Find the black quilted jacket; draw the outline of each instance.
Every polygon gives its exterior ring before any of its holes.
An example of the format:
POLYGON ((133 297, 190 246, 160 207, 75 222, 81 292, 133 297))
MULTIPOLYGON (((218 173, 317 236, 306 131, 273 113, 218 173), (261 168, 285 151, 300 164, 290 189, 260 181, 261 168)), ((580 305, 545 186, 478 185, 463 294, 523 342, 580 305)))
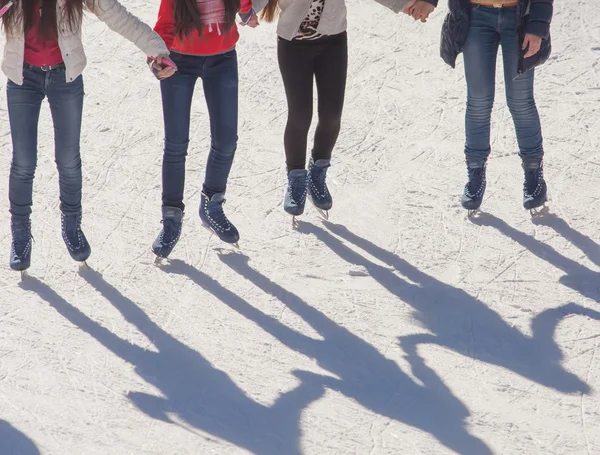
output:
MULTIPOLYGON (((540 51, 535 55, 527 59, 523 58, 525 51, 521 51, 518 72, 522 73, 546 62, 551 52, 550 25, 553 12, 553 0, 518 0, 517 12, 518 20, 517 32, 519 36, 518 42, 521 48, 525 34, 531 33, 543 39, 540 51)), ((442 30, 440 53, 445 62, 454 68, 457 57, 462 51, 468 32, 471 7, 469 0, 449 0, 449 12, 445 18, 442 30)), ((437 0, 425 0, 432 4, 437 5, 437 0)))

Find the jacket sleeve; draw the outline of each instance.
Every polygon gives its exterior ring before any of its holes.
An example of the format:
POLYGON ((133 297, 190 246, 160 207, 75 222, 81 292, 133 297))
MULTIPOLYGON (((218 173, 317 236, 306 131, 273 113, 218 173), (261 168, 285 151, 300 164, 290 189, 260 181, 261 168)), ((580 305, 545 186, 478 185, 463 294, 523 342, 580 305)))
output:
POLYGON ((438 5, 438 0, 422 0, 424 1, 428 3, 429 3, 435 7, 439 6, 438 5))
POLYGON ((168 49, 171 49, 174 41, 175 33, 173 14, 173 0, 161 0, 158 16, 154 29, 163 40, 165 43, 168 49))
POLYGON ((531 0, 529 15, 525 29, 525 33, 538 36, 544 39, 548 39, 550 31, 550 25, 553 14, 553 0, 531 0))
POLYGON ((253 8, 257 13, 261 11, 267 5, 268 1, 268 0, 252 0, 253 8))
POLYGON ((390 9, 396 13, 402 12, 402 11, 408 0, 374 0, 378 3, 390 9))
POLYGON ((251 11, 253 7, 253 1, 251 0, 241 0, 240 4, 240 8, 239 13, 247 13, 251 11))
POLYGON ((168 54, 168 50, 164 42, 157 33, 135 16, 128 12, 127 9, 116 0, 85 0, 89 10, 94 14, 112 30, 119 34, 133 43, 148 56, 155 57, 160 54, 168 54))

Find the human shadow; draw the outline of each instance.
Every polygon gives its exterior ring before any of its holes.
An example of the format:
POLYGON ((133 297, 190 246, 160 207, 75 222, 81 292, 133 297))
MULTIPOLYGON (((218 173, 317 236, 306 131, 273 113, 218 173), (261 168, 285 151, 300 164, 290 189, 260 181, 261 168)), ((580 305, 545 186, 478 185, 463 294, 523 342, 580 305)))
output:
POLYGON ((314 235, 339 256, 350 263, 364 267, 372 277, 391 293, 413 308, 415 318, 431 333, 400 337, 400 343, 406 352, 411 363, 421 362, 417 354, 417 347, 421 344, 435 344, 484 362, 504 368, 537 383, 564 393, 590 393, 590 387, 575 375, 565 370, 561 364, 562 354, 554 339, 555 328, 566 315, 579 314, 600 320, 600 313, 573 303, 545 311, 536 316, 531 323, 532 335, 527 335, 506 322, 499 314, 463 290, 444 283, 421 271, 402 258, 353 233, 343 226, 326 222, 326 229, 310 224, 303 224, 300 228, 303 233, 314 235), (341 239, 357 247, 388 266, 382 266, 349 248, 341 239))
POLYGON ((164 270, 186 276, 219 299, 226 305, 241 314, 288 347, 314 360, 335 377, 324 376, 321 380, 326 387, 337 391, 375 413, 399 421, 428 433, 455 453, 484 455, 492 453, 484 442, 469 433, 465 422, 469 414, 468 410, 451 392, 439 377, 423 362, 413 365, 413 372, 423 385, 418 384, 399 368, 397 364, 384 356, 375 348, 309 305, 298 296, 286 290, 256 270, 249 266, 247 257, 241 254, 225 254, 219 256, 223 262, 264 292, 277 298, 319 333, 323 339, 314 339, 290 328, 276 319, 262 312, 197 269, 181 261, 172 261, 164 270))
POLYGON ((126 341, 91 319, 42 282, 29 276, 23 287, 36 293, 66 319, 87 333, 120 358, 134 366, 138 375, 159 390, 162 396, 138 392, 130 392, 128 396, 135 406, 150 417, 166 422, 179 424, 178 419, 187 425, 229 442, 253 453, 262 455, 301 454, 299 421, 302 410, 325 393, 319 375, 309 375, 302 372, 294 372, 301 383, 294 389, 279 396, 272 406, 265 406, 249 398, 232 380, 227 374, 216 368, 198 352, 174 338, 152 321, 144 311, 110 284, 97 272, 89 270, 81 273, 84 279, 121 313, 123 317, 151 341, 156 351, 152 351, 126 341), (173 420, 170 415, 178 417, 173 420))
POLYGON ((5 455, 39 455, 40 452, 35 443, 24 434, 13 426, 7 421, 0 419, 0 454, 5 455))
MULTIPOLYGON (((559 282, 584 296, 596 302, 600 302, 600 273, 594 271, 572 259, 561 254, 549 245, 536 239, 532 236, 522 232, 510 226, 504 221, 487 212, 472 221, 477 225, 493 227, 506 236, 528 250, 536 256, 565 272, 565 276, 560 277, 559 282)), ((548 213, 534 219, 534 224, 549 227, 567 240, 589 258, 595 265, 600 266, 600 246, 588 237, 582 234, 573 228, 564 220, 555 214, 548 213)))

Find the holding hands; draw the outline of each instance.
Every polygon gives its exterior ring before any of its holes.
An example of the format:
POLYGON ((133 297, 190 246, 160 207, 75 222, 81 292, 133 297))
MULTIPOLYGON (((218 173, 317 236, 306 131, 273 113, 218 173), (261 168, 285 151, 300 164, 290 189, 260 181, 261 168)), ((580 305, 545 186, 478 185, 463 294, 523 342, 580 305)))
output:
POLYGON ((157 79, 161 80, 169 77, 173 75, 177 69, 175 63, 171 60, 167 54, 162 54, 154 58, 149 57, 147 60, 147 63, 150 69, 157 79))
POLYGON ((247 13, 239 13, 240 17, 242 20, 240 23, 241 27, 246 25, 250 27, 254 28, 260 25, 257 14, 256 13, 253 8, 247 13))
POLYGON ((434 11, 435 7, 430 3, 426 1, 422 0, 409 0, 405 6, 403 10, 404 13, 411 16, 415 20, 420 20, 424 23, 426 22, 430 14, 434 11))

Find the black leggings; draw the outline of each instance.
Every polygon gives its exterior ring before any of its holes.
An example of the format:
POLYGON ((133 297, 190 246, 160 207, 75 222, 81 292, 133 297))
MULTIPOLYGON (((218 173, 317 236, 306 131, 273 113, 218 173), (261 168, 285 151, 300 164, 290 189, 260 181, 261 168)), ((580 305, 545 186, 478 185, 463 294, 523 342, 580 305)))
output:
POLYGON ((331 154, 339 134, 343 107, 348 64, 347 45, 347 36, 345 32, 339 35, 329 36, 310 41, 288 41, 278 38, 278 58, 288 104, 288 116, 284 139, 284 145, 288 172, 295 169, 304 169, 306 164, 307 138, 312 119, 313 109, 313 77, 316 81, 318 100, 318 123, 315 134, 312 156, 314 160, 331 158, 331 154))

